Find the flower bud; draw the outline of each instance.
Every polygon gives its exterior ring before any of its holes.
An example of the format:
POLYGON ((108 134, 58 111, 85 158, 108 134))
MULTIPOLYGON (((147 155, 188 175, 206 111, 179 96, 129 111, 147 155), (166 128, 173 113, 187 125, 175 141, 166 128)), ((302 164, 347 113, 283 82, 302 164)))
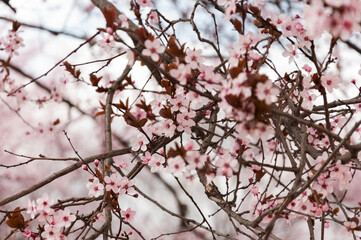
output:
POLYGON ((98 159, 94 160, 95 167, 96 166, 100 165, 99 164, 99 160, 98 159))

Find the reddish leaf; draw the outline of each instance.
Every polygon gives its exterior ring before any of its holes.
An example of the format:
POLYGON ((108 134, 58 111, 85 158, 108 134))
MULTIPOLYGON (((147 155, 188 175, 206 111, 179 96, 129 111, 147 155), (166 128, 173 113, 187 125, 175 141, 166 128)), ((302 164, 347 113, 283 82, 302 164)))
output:
POLYGON ((146 118, 142 118, 144 119, 139 120, 139 122, 138 122, 140 127, 143 127, 146 123, 148 119, 146 118))
POLYGON ((53 123, 54 126, 59 124, 60 122, 59 118, 58 120, 57 118, 53 123))
POLYGON ((100 87, 99 86, 96 90, 96 92, 100 93, 107 92, 108 92, 108 88, 100 87))
POLYGON ((172 119, 172 114, 171 109, 170 107, 166 107, 164 106, 159 112, 160 116, 162 116, 164 118, 168 119, 172 119))
POLYGON ((354 217, 349 220, 352 221, 356 223, 357 226, 359 223, 359 219, 356 217, 354 217))
POLYGON ((356 231, 361 231, 361 225, 359 225, 355 228, 353 229, 356 231))
POLYGON ((233 24, 236 30, 241 34, 243 33, 242 24, 242 22, 237 19, 234 19, 234 20, 233 24))
POLYGON ((185 56, 184 47, 185 47, 184 43, 182 46, 179 46, 178 42, 177 42, 175 37, 173 36, 172 35, 169 39, 168 44, 168 53, 172 55, 173 57, 177 57, 181 59, 183 59, 185 56))
POLYGON ((106 113, 103 111, 100 112, 98 112, 94 115, 94 119, 95 118, 104 114, 106 113))
POLYGON ((118 104, 115 104, 116 107, 120 109, 122 109, 126 111, 130 110, 128 108, 128 98, 125 105, 120 99, 118 104))
POLYGON ((167 153, 167 158, 175 157, 179 155, 183 157, 183 159, 186 155, 186 151, 182 145, 180 148, 177 142, 175 144, 175 150, 174 148, 170 148, 167 153))
POLYGON ((240 97, 237 95, 231 94, 229 94, 225 96, 225 98, 229 105, 230 104, 232 106, 236 108, 241 108, 242 106, 241 102, 240 101, 240 97))
POLYGON ((161 82, 162 86, 166 89, 166 93, 171 96, 172 96, 175 91, 175 89, 173 85, 171 84, 169 80, 162 80, 161 82))
POLYGON ((103 178, 103 174, 100 172, 98 168, 95 168, 96 175, 98 178, 100 183, 103 183, 104 182, 103 178))
POLYGON ((99 81, 103 78, 101 77, 98 78, 95 74, 90 74, 90 80, 93 86, 98 86, 99 81))
POLYGON ((117 13, 115 7, 110 8, 109 11, 105 6, 102 10, 102 12, 105 18, 106 22, 106 27, 109 27, 114 28, 114 22, 116 21, 117 13))
POLYGON ((71 64, 66 61, 63 63, 66 69, 66 71, 67 71, 73 76, 78 79, 81 73, 80 70, 76 70, 76 67, 71 65, 71 64))
POLYGON ((250 11, 254 13, 252 14, 258 15, 256 16, 260 16, 260 11, 261 13, 260 9, 252 5, 250 5, 249 8, 250 11))
POLYGON ((229 72, 230 74, 233 79, 237 77, 241 72, 243 72, 245 65, 245 61, 244 59, 240 61, 239 62, 237 67, 234 67, 229 70, 229 72))
POLYGON ((144 44, 145 40, 147 40, 148 39, 152 41, 154 40, 154 36, 148 32, 145 28, 141 27, 142 28, 137 28, 135 31, 135 32, 141 42, 142 41, 144 44))
POLYGON ((13 21, 12 24, 12 31, 16 32, 20 27, 21 25, 22 24, 16 21, 13 21))
POLYGON ((256 174, 256 182, 260 182, 260 181, 266 173, 266 171, 258 171, 256 174))
POLYGON ((126 112, 125 112, 123 116, 125 121, 127 124, 136 128, 139 128, 144 126, 147 121, 147 120, 148 119, 144 118, 139 121, 136 118, 133 114, 128 111, 126 112))
MULTIPOLYGON (((23 215, 22 216, 21 212, 13 212, 15 213, 10 213, 8 216, 8 220, 6 222, 7 225, 12 228, 19 229, 23 229, 27 226, 26 225, 23 215)), ((13 210, 15 211, 19 211, 20 209, 20 207, 18 207, 13 210)))

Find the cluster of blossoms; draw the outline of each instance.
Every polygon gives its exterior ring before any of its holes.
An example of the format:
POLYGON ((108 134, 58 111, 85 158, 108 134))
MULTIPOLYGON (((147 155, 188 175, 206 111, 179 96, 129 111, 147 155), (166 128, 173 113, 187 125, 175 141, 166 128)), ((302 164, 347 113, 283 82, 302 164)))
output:
POLYGON ((341 0, 313 0, 310 5, 306 5, 304 9, 304 18, 306 22, 307 26, 307 33, 310 38, 314 39, 320 37, 325 31, 330 33, 336 38, 340 38, 346 40, 350 37, 351 33, 355 31, 360 31, 360 25, 361 17, 359 13, 361 8, 359 0, 349 0, 345 1, 341 0))
MULTIPOLYGON (((130 180, 126 177, 120 177, 118 173, 114 173, 109 176, 105 176, 104 178, 105 186, 106 191, 112 191, 117 194, 122 195, 126 194, 130 195, 135 193, 135 191, 133 187, 134 184, 134 180, 130 180)), ((92 181, 87 184, 87 188, 89 189, 89 196, 92 197, 98 197, 104 193, 104 187, 103 183, 100 182, 98 178, 93 178, 92 181)))
POLYGON ((34 219, 36 218, 39 222, 45 224, 39 229, 42 229, 41 233, 37 233, 33 232, 29 229, 25 229, 24 236, 30 239, 40 239, 40 235, 42 239, 64 240, 68 239, 64 233, 64 229, 68 227, 76 220, 76 216, 70 212, 71 211, 67 208, 63 210, 61 209, 55 209, 51 207, 54 203, 54 200, 50 198, 47 194, 43 194, 43 196, 35 201, 33 200, 28 200, 28 204, 27 213, 30 214, 31 218, 34 219))
POLYGON ((8 56, 11 57, 14 55, 18 55, 18 49, 25 46, 23 42, 23 38, 19 36, 19 32, 21 31, 8 30, 8 33, 6 37, 4 37, 0 38, 0 50, 5 50, 6 53, 8 53, 8 56))
MULTIPOLYGON (((238 19, 232 23, 237 29, 238 39, 228 51, 228 59, 222 60, 216 68, 212 62, 208 66, 202 50, 181 45, 175 37, 163 38, 163 33, 156 38, 144 28, 130 29, 130 21, 124 13, 118 16, 120 23, 101 32, 98 45, 108 53, 116 47, 116 40, 120 39, 115 30, 134 31, 143 44, 141 52, 127 50, 128 62, 141 61, 153 73, 161 90, 148 90, 145 84, 134 103, 128 106, 128 102, 111 105, 110 118, 122 116, 127 124, 136 129, 136 135, 129 140, 130 148, 143 165, 147 165, 152 173, 161 172, 192 180, 201 175, 206 177, 208 186, 217 189, 217 178, 227 183, 227 193, 216 194, 221 190, 210 192, 219 203, 230 196, 234 196, 234 205, 248 197, 257 202, 252 211, 245 205, 246 211, 257 217, 270 210, 268 215, 261 220, 264 225, 281 217, 289 222, 302 214, 312 219, 330 215, 330 210, 335 204, 329 199, 331 195, 347 190, 353 177, 350 170, 355 166, 335 159, 329 162, 330 144, 341 141, 333 133, 341 134, 347 122, 345 114, 333 115, 338 110, 328 113, 326 106, 323 113, 313 109, 316 98, 330 94, 342 85, 341 78, 326 67, 334 62, 330 52, 327 64, 319 63, 316 56, 307 55, 314 50, 313 40, 319 37, 323 32, 328 31, 336 38, 347 39, 353 31, 358 31, 361 18, 358 14, 361 10, 356 0, 341 1, 313 0, 309 9, 305 8, 304 17, 272 14, 269 18, 263 19, 259 9, 254 7, 265 4, 260 0, 242 1, 243 11, 256 19, 258 32, 246 32, 236 27, 238 19), (286 41, 282 55, 291 63, 297 61, 302 52, 318 70, 316 74, 308 64, 290 74, 282 74, 274 70, 278 77, 274 80, 263 72, 263 66, 276 70, 268 56, 268 51, 273 43, 286 41), (287 185, 282 174, 276 175, 280 168, 282 172, 302 173, 299 187, 318 173, 317 178, 297 197, 293 197, 287 186, 297 183, 296 178, 287 185), (277 179, 286 188, 272 195, 271 183, 277 179), (298 159, 304 160, 303 152, 313 155, 301 169, 298 159), (270 180, 266 189, 261 192, 263 175, 270 180), (323 24, 311 24, 316 15, 323 24), (142 94, 155 93, 151 101, 142 94), (289 196, 293 199, 287 206, 282 204, 289 196), (286 206, 280 214, 272 208, 286 206), (232 179, 237 179, 236 188, 232 190, 232 179), (283 166, 279 161, 283 157, 283 166), (328 166, 322 166, 327 160, 328 166)), ((87 183, 88 195, 94 199, 102 199, 103 193, 109 201, 109 205, 118 211, 118 217, 127 222, 133 221, 136 212, 130 208, 122 211, 118 205, 118 197, 126 194, 137 198, 133 177, 122 177, 109 166, 104 167, 112 174, 104 177, 97 168, 93 173, 85 164, 82 168, 92 173, 92 179, 87 183)), ((30 239, 66 239, 64 232, 77 218, 68 210, 50 208, 55 202, 46 195, 36 201, 29 201, 28 212, 32 218, 44 223, 37 234, 26 228, 24 235, 30 239)), ((23 43, 16 31, 9 31, 8 37, 0 39, 0 46, 12 56, 23 43)), ((218 4, 225 7, 225 21, 240 13, 240 0, 217 0, 218 4)), ((151 25, 159 23, 157 11, 153 10, 147 15, 151 25)), ((358 225, 358 221, 344 221, 345 228, 352 232, 358 225)), ((137 7, 153 7, 151 0, 136 0, 137 7)), ((114 165, 127 172, 128 163, 122 160, 115 160, 114 165)), ((136 90, 140 90, 129 76, 123 81, 136 90)), ((56 102, 62 101, 55 88, 51 94, 56 102)), ((26 93, 19 90, 15 96, 23 100, 27 98, 26 93)), ((229 208, 236 216, 240 208, 234 209, 232 203, 229 208)), ((361 105, 356 103, 356 112, 361 112, 361 105)), ((356 132, 361 140, 361 131, 358 127, 356 132)), ((348 151, 341 147, 340 154, 344 154, 348 151)), ((101 92, 106 92, 110 88, 104 87, 101 92)), ((129 90, 122 86, 119 91, 129 90)), ((104 216, 98 213, 99 220, 104 216)))

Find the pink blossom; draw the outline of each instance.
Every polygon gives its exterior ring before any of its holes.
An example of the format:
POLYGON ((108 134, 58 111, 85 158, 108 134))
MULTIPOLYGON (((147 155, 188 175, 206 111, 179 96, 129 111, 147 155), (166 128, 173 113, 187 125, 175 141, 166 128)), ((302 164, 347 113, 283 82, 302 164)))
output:
POLYGON ((157 12, 154 11, 153 10, 149 16, 149 20, 151 25, 158 24, 159 20, 158 21, 158 16, 157 12))
POLYGON ((152 158, 149 162, 148 164, 151 168, 151 172, 154 173, 152 172, 157 172, 164 168, 163 163, 164 165, 165 161, 164 157, 160 156, 156 154, 154 154, 152 158))
POLYGON ((285 46, 289 49, 283 50, 285 51, 281 54, 285 57, 289 57, 289 62, 290 64, 293 60, 294 62, 294 58, 298 58, 298 54, 297 52, 298 48, 299 47, 293 44, 288 44, 285 46))
POLYGON ((23 233, 24 236, 28 238, 30 238, 32 235, 32 233, 30 229, 25 229, 23 233))
POLYGON ((260 83, 257 83, 256 95, 259 100, 264 100, 266 104, 270 104, 276 101, 277 99, 277 97, 275 97, 279 94, 279 90, 273 87, 273 85, 272 81, 268 81, 264 83, 258 82, 260 83))
POLYGON ((177 128, 178 131, 183 131, 183 130, 188 134, 192 133, 191 132, 190 127, 196 126, 195 125, 195 123, 193 119, 191 118, 195 117, 196 114, 195 111, 189 111, 191 112, 186 112, 178 114, 177 117, 177 121, 180 125, 177 128))
POLYGON ((191 77, 191 69, 190 65, 186 64, 179 64, 177 69, 171 69, 170 72, 171 76, 178 80, 181 84, 185 85, 191 77))
POLYGON ((333 89, 339 88, 340 82, 341 84, 341 79, 337 76, 331 73, 328 73, 321 76, 321 82, 322 86, 326 88, 328 92, 332 93, 333 91, 333 89))
POLYGON ((37 214, 37 208, 34 200, 32 200, 28 199, 28 204, 27 213, 31 215, 31 218, 34 219, 36 214, 37 214))
POLYGON ((146 151, 147 149, 146 143, 147 144, 149 142, 147 138, 142 134, 138 134, 137 136, 130 139, 130 144, 132 152, 133 151, 137 151, 141 150, 142 151, 146 151))
POLYGON ((151 153, 148 151, 146 152, 145 153, 141 158, 143 164, 148 164, 152 157, 151 153))
POLYGON ((47 193, 44 193, 40 199, 39 197, 36 201, 38 205, 37 208, 37 210, 42 211, 46 211, 46 212, 50 211, 50 209, 51 205, 55 202, 54 201, 53 199, 49 199, 49 197, 47 193))
POLYGON ((203 51, 199 49, 197 50, 192 50, 188 48, 186 50, 186 55, 185 59, 186 63, 188 63, 192 69, 194 69, 198 67, 198 66, 204 62, 204 58, 201 56, 202 52, 203 51))
POLYGON ((162 130, 164 134, 164 136, 168 137, 172 137, 174 134, 177 127, 176 126, 173 121, 174 120, 168 119, 163 122, 163 128, 162 130))
POLYGON ((103 31, 101 34, 102 39, 101 39, 97 42, 100 47, 105 48, 103 49, 107 52, 110 52, 111 50, 115 45, 115 41, 112 35, 108 34, 109 33, 105 34, 103 31))
POLYGON ((128 163, 123 159, 115 159, 114 161, 114 165, 119 168, 122 169, 127 170, 128 168, 128 163))
POLYGON ((128 20, 127 16, 123 13, 122 13, 118 16, 121 22, 121 26, 119 27, 124 28, 128 28, 129 26, 128 20))
POLYGON ((158 55, 164 53, 165 49, 165 47, 161 45, 161 43, 159 39, 156 39, 152 41, 151 40, 147 40, 144 42, 145 48, 142 52, 143 55, 146 56, 150 57, 154 62, 156 62, 160 59, 158 55))
POLYGON ((87 183, 87 187, 89 190, 89 196, 92 197, 98 197, 102 194, 103 194, 104 187, 103 184, 100 183, 98 178, 94 178, 96 179, 93 179, 93 182, 89 182, 87 183))
POLYGON ((255 196, 257 196, 259 194, 259 190, 258 186, 253 186, 251 189, 251 193, 255 196))
POLYGON ((179 156, 175 156, 177 157, 167 159, 167 170, 171 173, 176 176, 179 176, 185 169, 185 163, 182 157, 178 155, 179 156))
POLYGON ((221 176, 225 176, 229 178, 233 176, 233 173, 238 171, 238 164, 237 160, 233 158, 230 154, 227 154, 220 157, 216 160, 215 164, 217 168, 217 175, 221 176))
POLYGON ((354 227, 355 229, 357 225, 356 222, 352 221, 346 221, 342 224, 346 227, 347 231, 350 231, 354 229, 354 227))
POLYGON ((150 0, 136 0, 137 4, 138 4, 142 7, 152 7, 153 5, 152 1, 150 0))
POLYGON ((127 210, 125 211, 121 211, 121 215, 124 219, 124 221, 131 222, 134 220, 134 217, 136 213, 137 212, 130 209, 132 208, 127 208, 127 210))
POLYGON ((173 112, 179 111, 182 112, 186 112, 188 110, 188 106, 190 103, 189 99, 186 98, 184 94, 179 94, 174 97, 170 99, 169 98, 169 103, 172 105, 171 110, 173 112))
POLYGON ((50 240, 59 240, 61 234, 60 229, 59 227, 54 225, 50 225, 46 224, 44 228, 45 231, 40 235, 45 239, 50 240))
POLYGON ((58 215, 56 217, 57 221, 56 221, 58 226, 65 227, 67 227, 66 228, 70 226, 72 222, 74 222, 76 220, 76 216, 72 214, 71 213, 69 209, 64 209, 66 210, 62 210, 58 211, 58 215))
POLYGON ((114 191, 112 192, 117 193, 119 190, 118 185, 120 180, 117 174, 111 174, 109 178, 109 176, 105 176, 104 179, 105 184, 106 182, 106 191, 114 191))
POLYGON ((313 70, 312 69, 309 65, 305 64, 302 68, 303 69, 307 72, 309 73, 313 70))
POLYGON ((125 194, 133 194, 135 193, 135 189, 133 188, 134 184, 134 179, 130 180, 126 177, 122 177, 119 182, 119 186, 118 184, 119 189, 119 193, 120 195, 125 194))
POLYGON ((198 151, 192 151, 186 158, 187 163, 191 166, 192 169, 201 169, 205 166, 204 165, 208 158, 208 155, 204 154, 200 154, 200 152, 198 151))

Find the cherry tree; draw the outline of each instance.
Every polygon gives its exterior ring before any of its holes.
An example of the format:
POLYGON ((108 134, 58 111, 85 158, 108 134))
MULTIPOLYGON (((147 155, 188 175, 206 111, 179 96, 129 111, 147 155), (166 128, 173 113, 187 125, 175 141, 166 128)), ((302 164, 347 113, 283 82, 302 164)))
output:
POLYGON ((359 195, 361 148, 361 95, 360 40, 361 0, 275 0, 196 0, 190 1, 144 0, 14 1, 1 2, 0 60, 1 140, 0 167, 0 238, 9 239, 279 239, 361 239, 361 199, 359 195))

